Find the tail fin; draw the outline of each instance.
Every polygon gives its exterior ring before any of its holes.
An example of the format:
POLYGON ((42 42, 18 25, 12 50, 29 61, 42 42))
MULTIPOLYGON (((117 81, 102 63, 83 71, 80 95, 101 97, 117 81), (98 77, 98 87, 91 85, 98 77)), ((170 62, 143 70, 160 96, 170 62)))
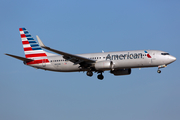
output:
POLYGON ((30 64, 37 64, 42 63, 46 62, 44 63, 49 63, 49 60, 47 59, 47 55, 45 51, 43 50, 42 49, 39 45, 34 39, 31 35, 26 29, 27 28, 19 28, 20 33, 23 46, 25 55, 26 58, 30 58, 35 60, 29 63, 30 64))

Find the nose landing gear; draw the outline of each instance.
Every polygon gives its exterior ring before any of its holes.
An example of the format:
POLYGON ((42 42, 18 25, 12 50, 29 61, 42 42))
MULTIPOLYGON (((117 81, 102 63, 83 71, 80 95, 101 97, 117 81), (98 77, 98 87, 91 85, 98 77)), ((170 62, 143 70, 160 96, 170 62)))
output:
POLYGON ((160 73, 161 73, 161 72, 160 68, 164 68, 168 66, 166 65, 159 65, 158 68, 157 72, 160 73))
POLYGON ((161 70, 158 69, 157 72, 160 73, 161 73, 161 70))

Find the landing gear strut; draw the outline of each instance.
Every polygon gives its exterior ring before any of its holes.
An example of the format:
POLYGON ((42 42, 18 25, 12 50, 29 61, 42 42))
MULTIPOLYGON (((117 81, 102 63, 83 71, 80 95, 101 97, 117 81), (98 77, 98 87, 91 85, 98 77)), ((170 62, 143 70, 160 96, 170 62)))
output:
POLYGON ((93 77, 93 72, 91 71, 87 71, 86 75, 91 77, 92 75, 93 77))
POLYGON ((161 73, 161 72, 160 68, 164 68, 168 66, 166 65, 159 65, 158 68, 157 72, 160 73, 161 73))
POLYGON ((97 77, 99 80, 103 80, 104 77, 101 72, 97 77))

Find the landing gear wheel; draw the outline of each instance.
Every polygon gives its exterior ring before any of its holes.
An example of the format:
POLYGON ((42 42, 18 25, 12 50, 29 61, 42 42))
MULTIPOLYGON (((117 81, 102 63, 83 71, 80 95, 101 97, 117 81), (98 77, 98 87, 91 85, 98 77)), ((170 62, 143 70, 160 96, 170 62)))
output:
POLYGON ((161 73, 161 70, 156 71, 159 73, 161 73))
POLYGON ((87 71, 86 75, 91 77, 92 75, 93 77, 93 72, 91 71, 87 71))
POLYGON ((103 80, 104 76, 101 74, 100 74, 96 77, 100 80, 103 80))

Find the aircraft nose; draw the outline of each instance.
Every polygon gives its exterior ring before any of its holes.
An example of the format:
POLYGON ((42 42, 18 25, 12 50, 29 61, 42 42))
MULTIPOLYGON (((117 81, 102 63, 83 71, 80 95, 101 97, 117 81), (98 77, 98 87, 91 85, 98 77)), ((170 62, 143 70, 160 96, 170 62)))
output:
POLYGON ((176 57, 173 56, 169 56, 169 58, 172 62, 176 61, 176 57))

